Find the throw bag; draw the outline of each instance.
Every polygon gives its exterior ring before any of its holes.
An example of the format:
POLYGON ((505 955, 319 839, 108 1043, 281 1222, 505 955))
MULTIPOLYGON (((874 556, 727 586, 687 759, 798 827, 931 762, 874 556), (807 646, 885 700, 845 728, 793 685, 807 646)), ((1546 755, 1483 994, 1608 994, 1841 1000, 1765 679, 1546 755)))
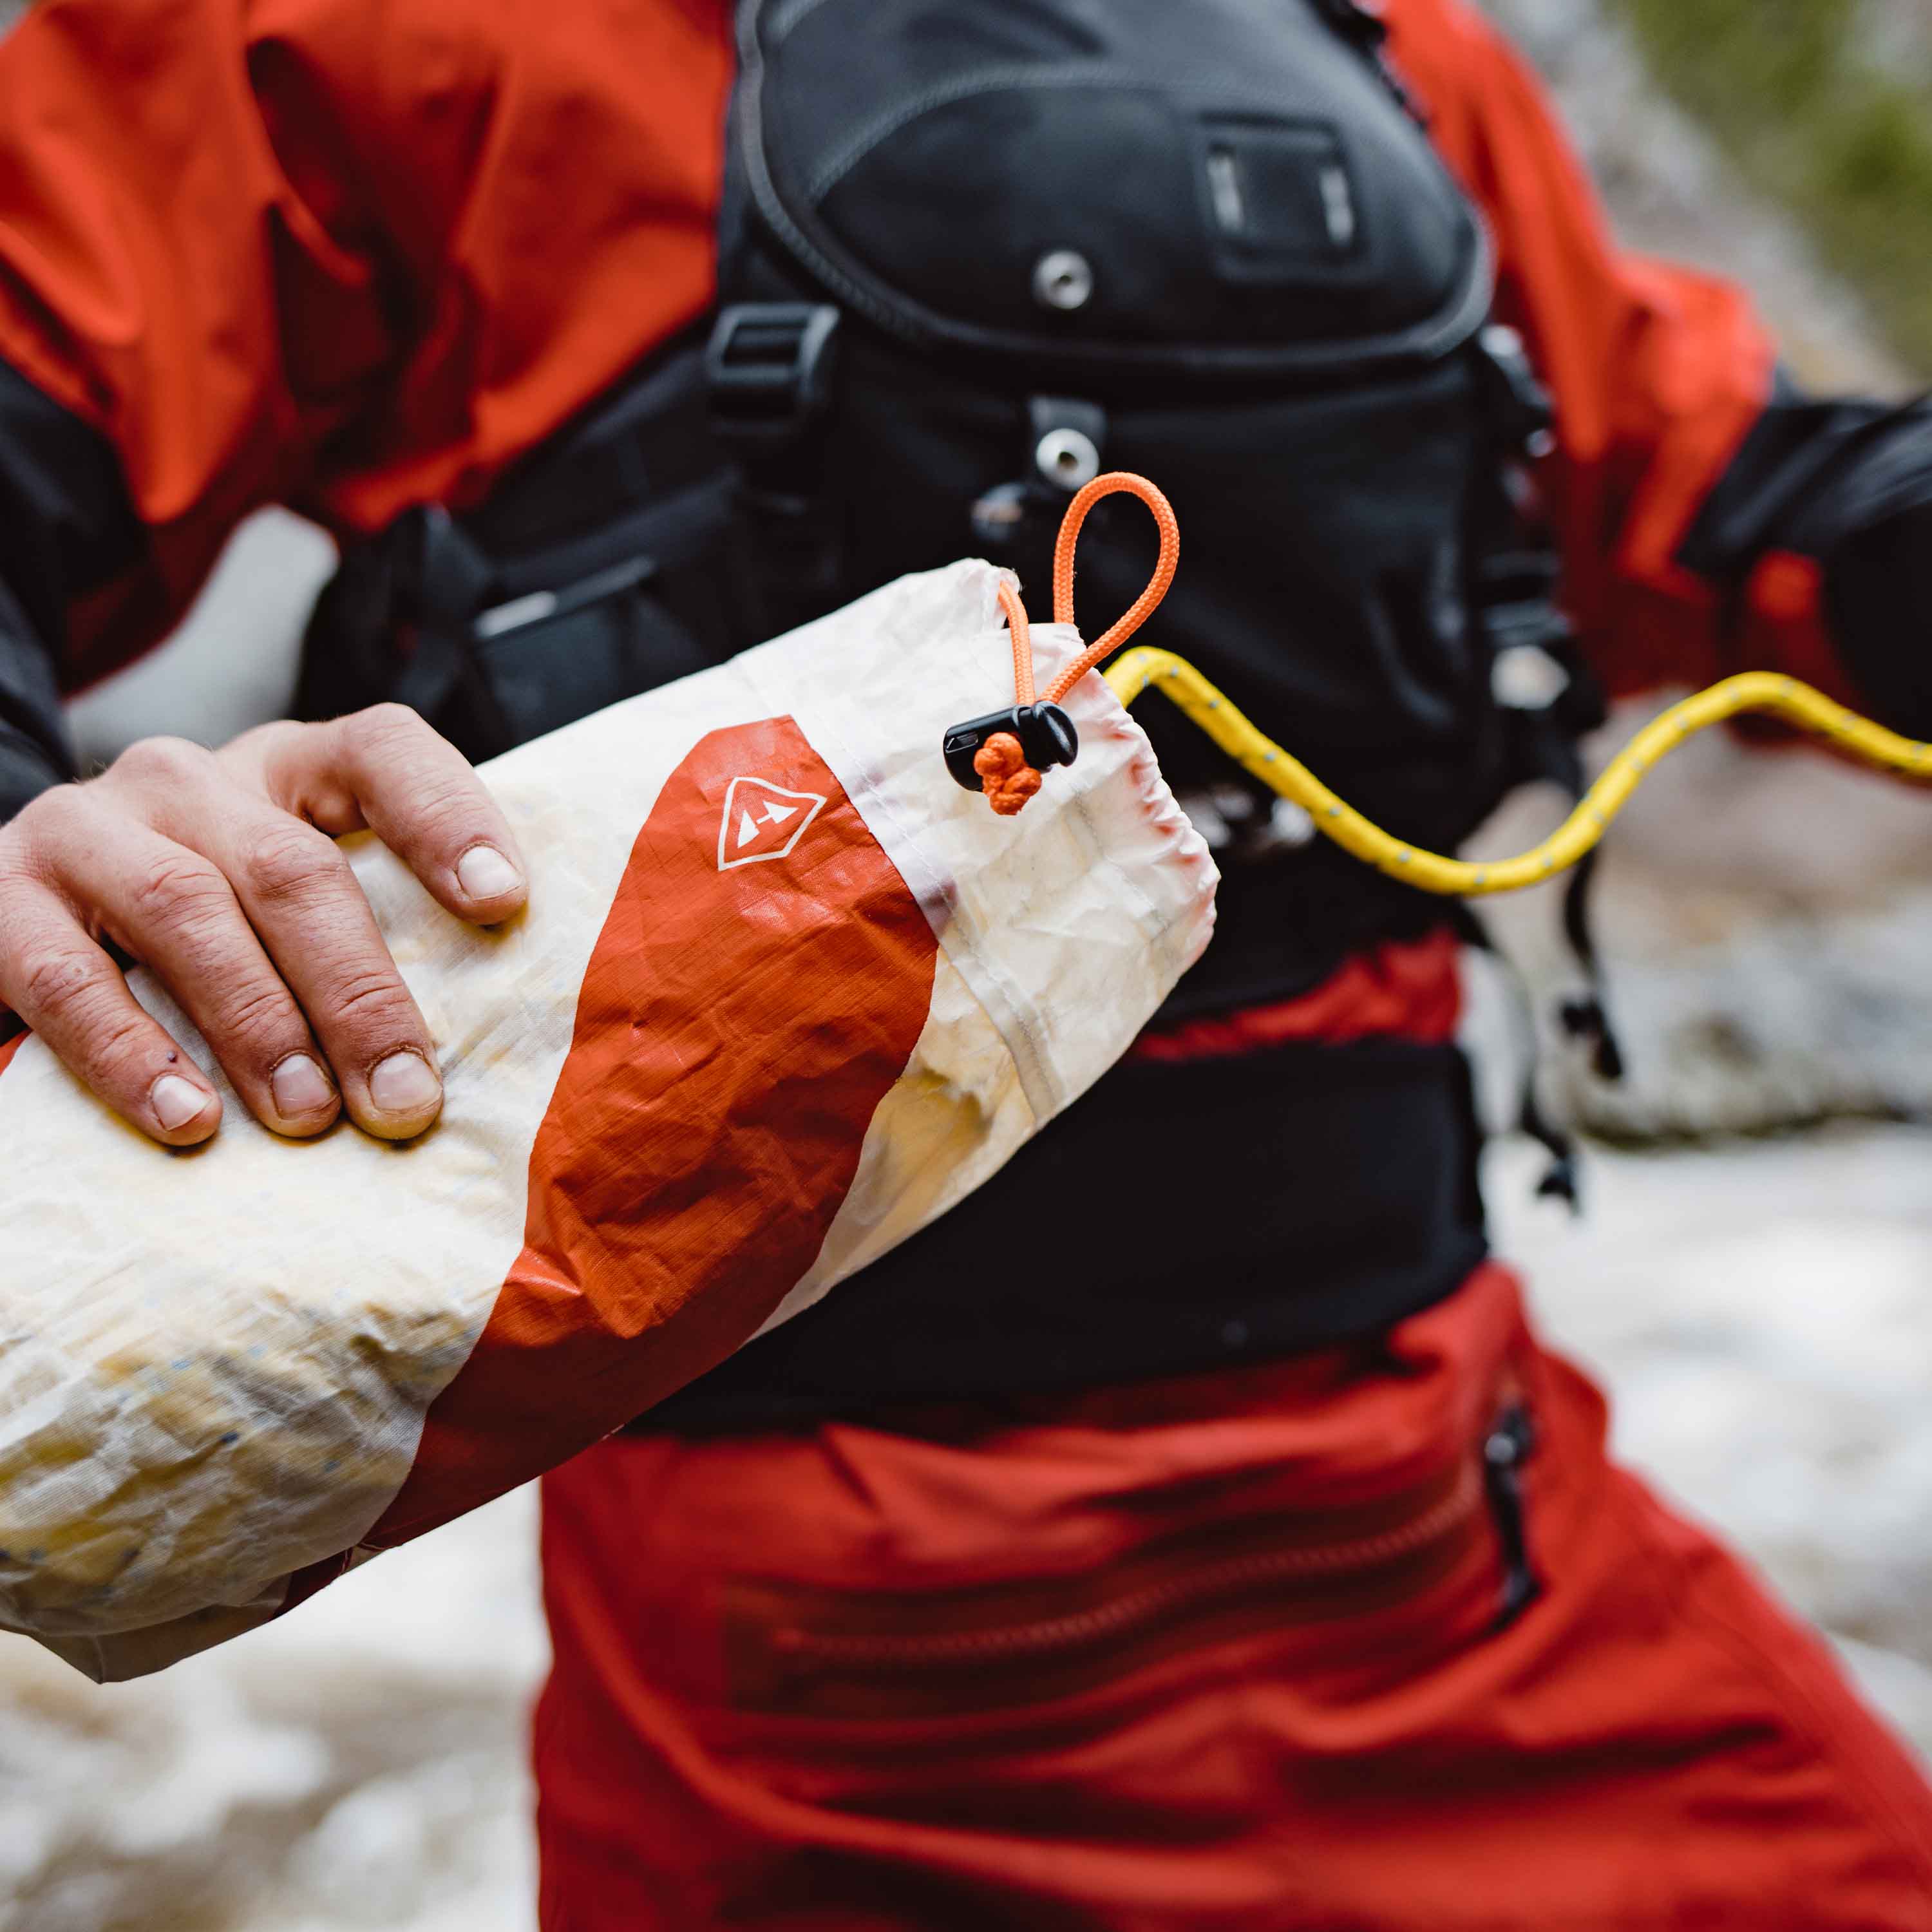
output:
MULTIPOLYGON (((213 1142, 184 1154, 149 1143, 96 1104, 32 1036, 0 1052, 0 1150, 8 1194, 0 1263, 0 1622, 103 1679, 152 1670, 286 1610, 362 1557, 419 1534, 572 1456, 826 1292, 980 1184, 1120 1055, 1209 938, 1216 873, 1166 789, 1142 732, 1097 676, 1066 694, 1080 754, 1021 817, 1000 817, 948 776, 940 746, 950 724, 1012 702, 1012 656, 994 568, 970 561, 899 581, 782 639, 523 746, 486 768, 530 861, 530 907, 507 928, 482 933, 446 914, 380 844, 353 841, 355 868, 440 1045, 447 1100, 440 1124, 412 1145, 384 1146, 343 1124, 316 1143, 278 1139, 233 1100, 213 1142)), ((197 1035, 159 986, 137 970, 136 994, 206 1064, 197 1035)), ((1063 625, 1035 633, 1043 670, 1071 664, 1080 640, 1063 625)), ((988 1267, 1028 1265, 1031 1230, 988 1267)))

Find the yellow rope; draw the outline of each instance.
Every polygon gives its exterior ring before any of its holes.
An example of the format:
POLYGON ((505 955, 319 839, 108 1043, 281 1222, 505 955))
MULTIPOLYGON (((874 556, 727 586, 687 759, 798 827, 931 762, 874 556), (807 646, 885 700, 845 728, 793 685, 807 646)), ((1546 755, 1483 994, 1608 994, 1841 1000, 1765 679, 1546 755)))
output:
POLYGON ((1256 778, 1308 811, 1317 829, 1354 856, 1423 890, 1448 896, 1475 896, 1520 890, 1570 866, 1592 848, 1646 775, 1660 759, 1696 731, 1747 711, 1765 711, 1828 740, 1868 764, 1932 782, 1932 746, 1902 737, 1860 716, 1794 678, 1760 671, 1734 675, 1672 706, 1642 729, 1614 759, 1559 829, 1532 850, 1508 860, 1469 862, 1414 847, 1380 830, 1340 799, 1298 760, 1259 730, 1189 662, 1160 649, 1139 646, 1125 651, 1102 674, 1124 704, 1154 687, 1256 778))

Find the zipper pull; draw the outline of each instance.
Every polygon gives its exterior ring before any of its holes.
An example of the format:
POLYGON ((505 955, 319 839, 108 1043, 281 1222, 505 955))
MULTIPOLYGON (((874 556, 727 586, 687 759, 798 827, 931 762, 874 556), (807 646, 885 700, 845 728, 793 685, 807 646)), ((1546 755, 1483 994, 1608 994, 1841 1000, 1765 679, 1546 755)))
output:
POLYGON ((1495 1630, 1500 1631, 1514 1622, 1540 1592, 1540 1585, 1530 1562, 1527 1544, 1522 1472, 1534 1446, 1534 1430, 1527 1409, 1521 1402, 1511 1402, 1501 1412, 1482 1446, 1485 1489, 1502 1547, 1504 1573, 1495 1630))

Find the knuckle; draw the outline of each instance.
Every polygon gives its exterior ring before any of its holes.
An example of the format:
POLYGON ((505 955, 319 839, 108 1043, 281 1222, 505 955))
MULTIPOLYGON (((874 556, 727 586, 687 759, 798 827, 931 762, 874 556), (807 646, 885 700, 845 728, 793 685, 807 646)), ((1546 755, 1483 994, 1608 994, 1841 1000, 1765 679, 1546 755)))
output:
POLYGON ((84 1061, 99 1074, 136 1058, 147 1034, 147 1024, 140 1014, 129 1010, 114 999, 101 972, 91 962, 72 953, 58 953, 31 965, 25 977, 22 1006, 38 1028, 64 1039, 63 1055, 84 1061))
POLYGON ((124 776, 143 786, 166 787, 201 783, 213 762, 212 754, 188 741, 177 737, 156 736, 138 741, 121 754, 110 769, 110 775, 124 776))
POLYGON ((344 970, 329 991, 327 1000, 328 1011, 340 1027, 362 1038, 380 1038, 387 1046, 415 1040, 418 1031, 412 1004, 398 977, 387 966, 368 963, 344 970))
POLYGON ((135 1015, 115 1012, 105 1018, 96 1028, 89 1045, 96 1066, 105 1070, 124 1066, 130 1073, 134 1073, 148 1042, 148 1024, 135 1015))
POLYGON ((302 821, 292 818, 259 834, 247 844, 242 857, 242 875, 249 892, 258 900, 272 903, 309 898, 320 890, 337 884, 347 873, 347 862, 331 839, 302 821))
POLYGON ((65 784, 56 786, 34 797, 14 817, 0 837, 13 854, 22 853, 60 834, 84 814, 86 808, 79 784, 65 784))
POLYGON ((226 1039, 249 1054, 266 1060, 280 1057, 300 1023, 292 998, 278 982, 256 982, 235 991, 225 1002, 219 1024, 226 1039))
POLYGON ((425 778, 417 787, 410 802, 412 814, 422 832, 432 845, 470 841, 478 833, 478 792, 466 773, 437 773, 425 778))
POLYGON ((275 748, 281 744, 298 740, 310 727, 293 721, 275 720, 250 728, 226 741, 215 754, 218 763, 244 760, 275 748))
POLYGON ((151 860, 140 869, 132 883, 127 908, 138 926, 200 929, 220 917, 227 910, 231 899, 226 882, 213 865, 182 848, 151 860))
POLYGON ((82 1037, 78 1054, 92 1070, 92 1079, 106 1086, 119 1086, 140 1081, 150 1042, 148 1026, 137 1017, 116 1011, 101 1015, 82 1037))
POLYGON ((34 960, 28 965, 22 982, 25 1003, 44 1022, 59 1022, 70 1018, 96 998, 98 974, 86 960, 70 952, 58 952, 34 960))
POLYGON ((432 740, 435 735, 419 714, 408 706, 393 701, 380 704, 352 714, 343 721, 344 730, 353 746, 365 758, 397 754, 432 740))

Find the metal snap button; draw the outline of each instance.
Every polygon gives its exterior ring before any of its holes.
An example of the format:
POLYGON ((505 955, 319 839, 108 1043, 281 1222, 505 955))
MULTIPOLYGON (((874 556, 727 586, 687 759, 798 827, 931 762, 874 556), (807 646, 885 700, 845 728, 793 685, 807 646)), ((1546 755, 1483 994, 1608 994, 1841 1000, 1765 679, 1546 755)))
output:
POLYGON ((1048 482, 1070 492, 1077 490, 1100 473, 1100 454, 1093 440, 1077 429, 1064 427, 1050 430, 1040 439, 1036 451, 1036 464, 1042 476, 1048 482))
POLYGON ((1041 256, 1034 268, 1032 286, 1036 300, 1045 307, 1064 311, 1077 310, 1089 301, 1094 290, 1094 274, 1086 257, 1072 250, 1053 250, 1041 256))

